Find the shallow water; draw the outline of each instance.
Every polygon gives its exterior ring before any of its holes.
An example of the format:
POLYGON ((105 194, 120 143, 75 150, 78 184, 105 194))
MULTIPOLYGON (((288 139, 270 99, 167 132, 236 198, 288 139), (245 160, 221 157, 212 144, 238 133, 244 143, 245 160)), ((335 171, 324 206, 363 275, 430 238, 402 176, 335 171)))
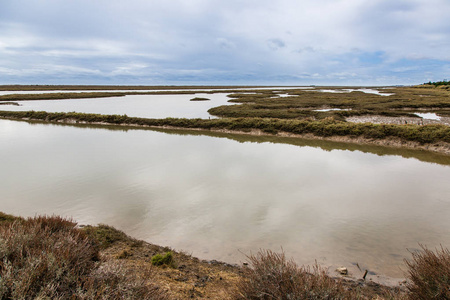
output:
POLYGON ((416 113, 418 112, 414 113, 416 115, 424 119, 436 120, 440 120, 442 118, 435 113, 416 113))
POLYGON ((450 209, 450 168, 448 158, 421 151, 402 151, 373 147, 366 154, 364 146, 346 150, 345 145, 297 140, 223 135, 212 136, 193 134, 186 131, 116 130, 99 129, 95 127, 54 125, 0 120, 0 210, 17 215, 56 214, 71 216, 82 224, 106 223, 118 227, 134 237, 188 252, 203 259, 217 259, 233 263, 244 260, 244 255, 264 247, 278 251, 282 246, 288 257, 292 257, 300 264, 313 263, 316 258, 320 263, 349 265, 355 263, 374 272, 394 276, 402 276, 403 257, 411 257, 406 249, 419 248, 418 242, 433 248, 439 246, 449 247, 450 209))
POLYGON ((234 103, 227 102, 230 98, 227 97, 228 93, 204 94, 199 93, 197 94, 167 95, 129 95, 121 97, 112 97, 85 99, 51 100, 15 101, 21 105, 19 106, 8 105, 4 110, 17 111, 28 111, 33 110, 37 111, 58 112, 73 112, 126 115, 134 117, 153 118, 166 118, 170 117, 177 118, 214 118, 207 111, 213 107, 224 105, 233 105, 234 103), (195 97, 204 97, 210 99, 210 101, 189 101, 195 97))

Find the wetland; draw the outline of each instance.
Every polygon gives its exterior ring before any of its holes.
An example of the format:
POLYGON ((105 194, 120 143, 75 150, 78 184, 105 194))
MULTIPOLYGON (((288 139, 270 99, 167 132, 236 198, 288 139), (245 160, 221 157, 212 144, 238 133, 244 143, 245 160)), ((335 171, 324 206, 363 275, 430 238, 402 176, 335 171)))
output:
MULTIPOLYGON (((70 216, 82 224, 110 224, 139 239, 185 251, 203 259, 216 259, 231 263, 241 263, 247 254, 263 249, 277 250, 281 248, 299 264, 312 264, 316 260, 323 265, 360 266, 371 271, 371 276, 382 274, 393 277, 404 277, 403 259, 424 244, 431 248, 450 245, 446 230, 449 226, 450 162, 446 151, 433 152, 421 150, 436 144, 447 150, 450 139, 449 127, 445 122, 450 110, 449 90, 434 87, 348 88, 253 87, 247 92, 238 87, 209 89, 204 87, 190 91, 160 87, 155 94, 135 94, 137 89, 125 86, 122 91, 88 87, 84 90, 96 94, 99 98, 65 99, 73 93, 60 86, 52 100, 47 88, 40 94, 8 94, 11 87, 4 87, 0 125, 1 151, 0 187, 3 211, 22 216, 41 214, 70 216), (415 121, 394 124, 352 123, 350 118, 377 117, 390 118, 410 118, 415 121), (400 146, 413 142, 412 149, 382 147, 373 142, 394 137, 401 141, 400 146), (436 117, 432 125, 423 124, 424 118, 436 117), (207 98, 211 101, 190 101, 193 97, 207 98), (332 142, 333 137, 351 137, 332 142), (364 139, 373 143, 365 146, 364 139), (306 134, 310 139, 300 139, 306 134)), ((143 86, 146 93, 156 92, 143 86)))

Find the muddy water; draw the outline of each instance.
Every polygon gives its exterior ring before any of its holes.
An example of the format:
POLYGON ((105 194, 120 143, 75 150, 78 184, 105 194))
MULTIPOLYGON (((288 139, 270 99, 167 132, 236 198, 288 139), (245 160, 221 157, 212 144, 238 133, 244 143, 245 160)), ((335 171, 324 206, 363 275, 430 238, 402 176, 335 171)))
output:
POLYGON ((277 250, 281 247, 300 264, 313 263, 315 259, 324 264, 350 265, 357 263, 373 272, 397 277, 402 275, 403 258, 410 256, 407 249, 415 250, 420 242, 432 248, 441 245, 450 247, 448 231, 450 227, 450 163, 447 157, 421 152, 384 152, 378 148, 347 148, 341 144, 310 142, 292 142, 288 139, 266 139, 226 135, 206 136, 180 131, 162 132, 146 130, 108 129, 37 124, 0 120, 0 211, 25 216, 40 214, 59 214, 72 217, 82 224, 106 223, 118 227, 134 237, 188 252, 200 258, 221 260, 233 263, 244 260, 244 254, 263 248, 277 250))

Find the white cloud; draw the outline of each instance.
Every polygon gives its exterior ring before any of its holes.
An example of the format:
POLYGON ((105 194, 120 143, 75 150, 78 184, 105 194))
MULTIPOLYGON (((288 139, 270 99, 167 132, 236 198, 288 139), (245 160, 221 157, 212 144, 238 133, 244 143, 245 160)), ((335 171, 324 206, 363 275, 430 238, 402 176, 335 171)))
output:
MULTIPOLYGON (((33 70, 42 63, 58 72, 57 65, 72 66, 68 69, 76 77, 83 70, 94 70, 93 81, 97 71, 106 76, 124 75, 151 76, 156 73, 185 75, 185 70, 203 70, 214 79, 215 73, 220 80, 226 75, 230 81, 246 78, 253 80, 267 80, 271 78, 292 76, 293 80, 306 74, 318 74, 327 81, 343 82, 345 76, 331 75, 340 73, 356 74, 367 81, 390 78, 393 68, 410 68, 413 73, 408 79, 420 80, 423 71, 433 72, 439 77, 447 69, 450 59, 450 2, 446 0, 400 0, 395 2, 386 0, 363 1, 359 0, 314 0, 247 1, 191 0, 155 1, 133 0, 128 1, 108 0, 90 1, 86 0, 72 1, 40 0, 32 1, 16 0, 2 2, 0 10, 0 67, 16 72, 15 81, 20 80, 20 70, 33 70), (438 69, 431 62, 427 70, 427 60, 441 60, 443 67, 438 69), (421 62, 415 74, 412 66, 395 64, 421 62), (150 74, 150 68, 128 67, 152 65, 150 74), (371 64, 371 59, 383 60, 371 64), (377 58, 372 53, 382 53, 377 58), (360 55, 367 57, 361 61, 360 55)), ((358 76, 346 76, 350 81, 358 76)), ((169 74, 164 80, 171 81, 169 74)))

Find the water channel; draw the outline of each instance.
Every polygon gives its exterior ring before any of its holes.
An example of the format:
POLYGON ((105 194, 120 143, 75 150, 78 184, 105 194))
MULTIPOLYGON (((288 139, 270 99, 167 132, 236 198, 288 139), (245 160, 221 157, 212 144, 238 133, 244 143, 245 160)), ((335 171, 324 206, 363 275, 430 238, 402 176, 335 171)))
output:
POLYGON ((37 214, 56 214, 72 217, 81 224, 105 223, 114 226, 139 239, 185 251, 203 259, 215 259, 233 263, 243 262, 245 255, 260 248, 278 251, 283 247, 287 257, 292 257, 300 264, 312 264, 316 258, 319 263, 348 265, 357 263, 373 272, 396 277, 403 276, 403 259, 421 243, 431 248, 450 245, 448 230, 450 226, 450 162, 448 157, 421 151, 399 150, 322 142, 181 131, 157 131, 138 129, 57 125, 0 120, 0 211, 23 216, 33 216, 37 214))

